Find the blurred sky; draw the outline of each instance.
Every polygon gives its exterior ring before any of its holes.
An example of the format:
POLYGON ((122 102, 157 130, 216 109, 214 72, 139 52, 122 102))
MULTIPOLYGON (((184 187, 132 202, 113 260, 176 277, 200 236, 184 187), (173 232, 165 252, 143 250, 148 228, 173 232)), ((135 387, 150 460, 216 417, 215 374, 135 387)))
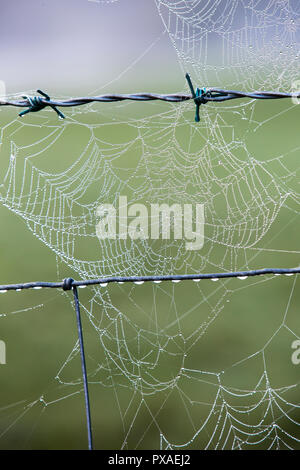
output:
MULTIPOLYGON (((277 75, 282 73, 276 49, 285 48, 282 61, 285 68, 291 63, 291 41, 288 30, 289 22, 299 17, 299 0, 294 0, 281 4, 275 0, 261 0, 257 2, 234 0, 169 1, 161 3, 161 9, 167 20, 171 17, 173 34, 179 32, 176 45, 183 61, 182 51, 187 43, 180 35, 180 27, 185 38, 195 36, 199 52, 181 71, 176 53, 159 13, 156 0, 0 0, 0 16, 1 20, 0 37, 0 95, 2 80, 6 85, 7 94, 40 88, 67 96, 73 91, 82 94, 101 92, 167 91, 181 91, 185 85, 184 72, 188 71, 195 77, 208 80, 202 73, 210 64, 218 67, 227 66, 229 70, 240 66, 240 83, 249 77, 249 63, 262 67, 279 64, 277 75), (242 31, 241 35, 230 35, 235 30, 242 31)), ((221 86, 225 83, 219 83, 212 77, 213 86, 221 86)), ((274 84, 277 76, 273 70, 274 84)))
POLYGON ((1 28, 0 33, 0 53, 1 59, 0 80, 4 81, 8 93, 30 89, 54 87, 67 94, 69 89, 93 91, 102 87, 118 77, 122 73, 122 83, 138 82, 141 76, 146 77, 151 70, 152 80, 160 79, 164 71, 171 72, 170 67, 177 67, 176 54, 164 29, 154 1, 150 0, 118 0, 114 2, 105 3, 88 0, 1 0, 0 5, 1 28), (138 59, 138 63, 131 66, 138 59))

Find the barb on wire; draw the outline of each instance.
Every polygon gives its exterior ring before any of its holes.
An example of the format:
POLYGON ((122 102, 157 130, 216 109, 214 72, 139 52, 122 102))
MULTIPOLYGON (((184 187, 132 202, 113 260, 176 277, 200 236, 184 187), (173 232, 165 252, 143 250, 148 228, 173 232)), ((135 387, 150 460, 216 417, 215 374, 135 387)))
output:
POLYGON ((26 110, 20 113, 20 117, 30 112, 36 112, 50 106, 58 115, 62 120, 65 116, 56 107, 74 107, 96 102, 117 102, 126 100, 139 101, 152 101, 157 100, 174 103, 178 103, 193 100, 196 106, 196 112, 195 121, 199 123, 200 119, 199 113, 200 105, 210 102, 220 103, 230 100, 243 98, 256 99, 278 99, 291 98, 300 99, 300 92, 287 93, 267 91, 243 92, 210 87, 194 89, 190 76, 186 73, 186 79, 190 88, 191 94, 166 94, 146 93, 124 94, 107 94, 98 96, 86 97, 72 98, 64 100, 53 100, 45 93, 38 89, 37 92, 42 95, 33 97, 23 96, 23 100, 0 100, 0 106, 11 106, 27 108, 26 110))
POLYGON ((38 96, 34 97, 24 96, 22 97, 27 100, 29 104, 28 103, 29 108, 19 113, 19 116, 22 117, 26 114, 30 112, 37 112, 43 109, 47 106, 49 106, 58 114, 59 118, 64 119, 65 117, 56 107, 55 105, 51 104, 51 100, 49 96, 49 95, 38 89, 37 92, 43 96, 44 100, 40 97, 38 96))
POLYGON ((195 122, 200 122, 200 105, 202 104, 206 104, 207 102, 206 96, 210 96, 210 92, 207 93, 206 88, 201 89, 197 87, 196 91, 195 91, 190 77, 188 73, 186 75, 186 79, 188 83, 193 98, 196 106, 195 122))

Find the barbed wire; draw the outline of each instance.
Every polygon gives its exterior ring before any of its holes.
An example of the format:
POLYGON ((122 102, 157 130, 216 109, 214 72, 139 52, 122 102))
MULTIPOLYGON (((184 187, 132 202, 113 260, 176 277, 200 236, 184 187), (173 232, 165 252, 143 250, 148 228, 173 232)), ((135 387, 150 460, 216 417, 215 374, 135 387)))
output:
POLYGON ((22 100, 0 100, 0 106, 9 106, 27 108, 27 109, 19 113, 21 117, 30 112, 37 112, 47 107, 51 107, 58 115, 61 120, 65 118, 64 114, 56 108, 58 107, 74 107, 97 102, 118 102, 126 100, 139 101, 152 101, 156 100, 174 103, 178 103, 193 100, 196 106, 196 112, 195 121, 200 122, 199 110, 201 105, 211 102, 219 103, 231 100, 244 98, 264 100, 269 99, 282 99, 291 98, 300 99, 300 91, 290 93, 267 91, 244 92, 232 90, 226 90, 218 88, 198 88, 194 89, 190 76, 186 73, 186 79, 192 94, 168 94, 146 93, 122 94, 106 94, 98 96, 71 98, 64 100, 52 100, 48 94, 39 89, 36 92, 43 96, 36 96, 32 97, 25 95, 22 100))

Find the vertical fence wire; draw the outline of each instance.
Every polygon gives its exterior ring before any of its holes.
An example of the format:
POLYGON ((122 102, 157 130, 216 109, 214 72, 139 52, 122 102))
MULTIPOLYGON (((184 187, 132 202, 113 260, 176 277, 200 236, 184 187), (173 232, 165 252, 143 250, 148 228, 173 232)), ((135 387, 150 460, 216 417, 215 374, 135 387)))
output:
POLYGON ((86 422, 87 426, 88 442, 88 446, 89 450, 93 450, 93 444, 92 431, 91 418, 90 405, 88 385, 86 364, 84 346, 82 326, 81 320, 80 307, 78 293, 76 286, 72 287, 74 297, 74 301, 76 316, 78 335, 79 344, 80 348, 81 364, 83 381, 85 401, 86 422))

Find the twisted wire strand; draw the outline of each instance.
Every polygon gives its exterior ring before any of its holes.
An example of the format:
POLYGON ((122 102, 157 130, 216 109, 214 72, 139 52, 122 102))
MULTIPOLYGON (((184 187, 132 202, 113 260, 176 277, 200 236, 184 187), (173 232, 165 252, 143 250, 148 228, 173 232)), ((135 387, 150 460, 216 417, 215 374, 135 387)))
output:
MULTIPOLYGON (((152 101, 157 100, 174 103, 184 102, 189 100, 193 100, 195 98, 190 94, 167 94, 145 93, 136 93, 134 94, 108 94, 97 96, 72 98, 64 100, 48 100, 44 98, 40 98, 40 103, 45 107, 49 106, 70 107, 79 106, 95 102, 117 102, 126 100, 139 101, 152 101)), ((217 88, 206 88, 205 101, 210 102, 222 102, 230 100, 242 98, 259 99, 269 99, 300 98, 300 92, 294 93, 288 93, 267 91, 247 92, 243 92, 232 90, 225 90, 217 88)), ((0 100, 0 106, 28 107, 32 106, 29 98, 19 100, 0 100)))
POLYGON ((37 112, 49 106, 56 112, 60 119, 64 119, 65 117, 62 112, 57 109, 57 106, 62 107, 70 107, 79 106, 95 102, 118 102, 126 100, 137 101, 152 101, 156 100, 176 103, 193 100, 196 106, 195 122, 200 122, 200 106, 209 102, 214 102, 218 103, 240 98, 258 99, 262 100, 267 99, 300 98, 300 92, 287 93, 267 91, 243 92, 232 90, 226 90, 218 88, 198 88, 194 89, 190 75, 187 73, 185 77, 192 94, 168 94, 146 93, 124 94, 109 94, 97 96, 87 97, 72 98, 64 100, 52 100, 48 94, 38 89, 37 91, 41 96, 30 97, 25 95, 22 100, 0 100, 0 106, 8 106, 23 107, 28 108, 18 114, 21 118, 28 113, 33 112, 37 112))

